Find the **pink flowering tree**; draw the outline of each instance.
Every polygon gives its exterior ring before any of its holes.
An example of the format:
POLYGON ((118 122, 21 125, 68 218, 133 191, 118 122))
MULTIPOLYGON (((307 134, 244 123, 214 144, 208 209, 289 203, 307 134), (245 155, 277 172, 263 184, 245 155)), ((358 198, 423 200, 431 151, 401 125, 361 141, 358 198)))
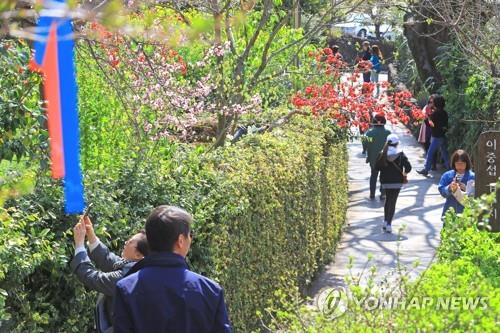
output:
MULTIPOLYGON (((290 6, 281 6, 279 2, 269 0, 257 1, 212 1, 158 1, 159 7, 138 11, 134 14, 137 20, 150 21, 153 27, 162 25, 163 19, 174 20, 181 26, 195 27, 200 24, 199 16, 212 21, 211 32, 201 34, 192 49, 202 49, 201 56, 195 57, 185 50, 187 37, 174 30, 171 35, 178 36, 176 43, 160 41, 149 36, 159 36, 150 28, 144 38, 129 36, 124 28, 112 33, 95 24, 85 27, 84 36, 98 35, 86 39, 86 43, 81 43, 81 52, 90 55, 115 89, 126 109, 131 111, 130 117, 137 132, 152 139, 166 137, 179 139, 184 141, 197 140, 200 133, 214 141, 214 146, 223 145, 227 136, 233 133, 248 113, 256 114, 264 108, 287 104, 292 89, 304 86, 307 80, 308 62, 304 55, 313 48, 311 40, 320 34, 326 21, 341 20, 335 13, 345 13, 356 9, 356 5, 341 9, 337 3, 325 9, 325 13, 318 17, 319 21, 306 22, 303 29, 292 29, 290 24, 294 11, 299 7, 299 1, 292 1, 290 6), (159 15, 151 20, 148 12, 165 13, 166 8, 170 10, 169 15, 159 15)), ((319 76, 315 81, 327 80, 325 76, 319 76)), ((134 7, 137 2, 129 2, 134 7)))
POLYGON ((217 76, 209 70, 214 67, 218 57, 223 56, 227 49, 223 44, 206 48, 202 59, 192 63, 187 62, 173 47, 161 44, 141 43, 121 34, 108 32, 101 24, 93 23, 87 27, 87 35, 94 34, 95 40, 89 40, 81 47, 80 52, 88 52, 109 82, 115 89, 126 109, 131 110, 130 117, 138 134, 153 140, 165 138, 187 141, 193 140, 203 124, 210 126, 210 121, 219 116, 234 116, 244 114, 249 111, 256 112, 260 111, 260 99, 258 95, 252 96, 246 100, 235 102, 228 100, 223 103, 217 94, 217 76))

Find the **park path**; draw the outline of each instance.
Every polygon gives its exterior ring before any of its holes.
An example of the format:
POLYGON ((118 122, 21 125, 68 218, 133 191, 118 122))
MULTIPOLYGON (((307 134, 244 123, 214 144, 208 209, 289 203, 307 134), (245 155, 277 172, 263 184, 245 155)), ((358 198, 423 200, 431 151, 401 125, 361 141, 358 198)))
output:
MULTIPOLYGON (((376 200, 369 200, 369 165, 365 163, 365 158, 362 154, 361 144, 359 140, 348 143, 349 165, 348 175, 349 187, 349 200, 346 223, 333 262, 324 269, 313 283, 308 294, 314 298, 323 288, 345 286, 344 277, 350 275, 357 276, 364 270, 370 254, 374 256, 367 267, 376 266, 380 279, 395 270, 398 257, 401 264, 410 268, 417 260, 421 264, 410 273, 414 277, 424 271, 432 260, 440 240, 441 223, 440 218, 444 201, 437 189, 440 173, 432 171, 429 177, 418 175, 416 170, 421 168, 424 162, 424 150, 403 124, 385 126, 400 137, 403 150, 408 157, 412 166, 412 170, 408 177, 409 181, 400 193, 393 222, 393 234, 382 232, 383 212, 383 203, 379 198, 378 188, 376 200), (350 256, 354 259, 351 270, 347 268, 350 256), (397 230, 404 226, 404 231, 397 230)), ((361 275, 361 285, 366 282, 368 273, 361 275)))

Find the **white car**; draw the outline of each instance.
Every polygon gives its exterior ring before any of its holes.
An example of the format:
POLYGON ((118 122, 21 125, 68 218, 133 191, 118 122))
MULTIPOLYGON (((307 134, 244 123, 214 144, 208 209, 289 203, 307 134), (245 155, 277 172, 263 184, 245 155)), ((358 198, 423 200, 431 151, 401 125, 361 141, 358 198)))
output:
POLYGON ((345 34, 359 37, 366 38, 371 35, 369 23, 370 21, 370 16, 365 14, 359 13, 354 14, 350 14, 346 16, 345 22, 335 24, 333 27, 341 30, 345 34))
MULTIPOLYGON (((346 16, 345 22, 334 24, 333 27, 339 29, 343 34, 350 35, 362 38, 367 38, 371 39, 376 38, 375 30, 375 26, 371 22, 371 18, 369 15, 361 13, 353 13, 346 16)), ((395 34, 391 25, 383 24, 380 27, 380 34, 382 38, 390 40, 394 40, 395 34)))
MULTIPOLYGON (((380 34, 381 38, 392 41, 394 41, 398 32, 397 30, 393 29, 393 27, 391 25, 383 24, 381 25, 380 26, 380 34)), ((375 29, 374 25, 372 31, 373 31, 371 35, 375 38, 376 38, 375 29)))

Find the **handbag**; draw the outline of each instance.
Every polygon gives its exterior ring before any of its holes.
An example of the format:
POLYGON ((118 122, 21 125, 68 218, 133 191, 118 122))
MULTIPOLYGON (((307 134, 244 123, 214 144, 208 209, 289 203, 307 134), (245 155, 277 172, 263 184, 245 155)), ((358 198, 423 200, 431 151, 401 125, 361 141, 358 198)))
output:
POLYGON ((391 162, 398 170, 401 174, 403 178, 402 180, 402 184, 407 184, 409 182, 408 179, 407 174, 404 172, 403 171, 396 163, 393 162, 395 161, 391 161, 391 162))

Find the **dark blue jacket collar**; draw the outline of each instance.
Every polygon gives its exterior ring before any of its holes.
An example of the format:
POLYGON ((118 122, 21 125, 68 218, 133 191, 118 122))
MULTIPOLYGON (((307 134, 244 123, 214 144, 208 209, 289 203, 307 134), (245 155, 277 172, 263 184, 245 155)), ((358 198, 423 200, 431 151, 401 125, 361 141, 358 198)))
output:
POLYGON ((160 267, 179 268, 183 268, 187 269, 189 268, 186 262, 185 258, 180 255, 170 252, 154 252, 135 264, 128 272, 126 276, 130 275, 146 267, 160 267))

